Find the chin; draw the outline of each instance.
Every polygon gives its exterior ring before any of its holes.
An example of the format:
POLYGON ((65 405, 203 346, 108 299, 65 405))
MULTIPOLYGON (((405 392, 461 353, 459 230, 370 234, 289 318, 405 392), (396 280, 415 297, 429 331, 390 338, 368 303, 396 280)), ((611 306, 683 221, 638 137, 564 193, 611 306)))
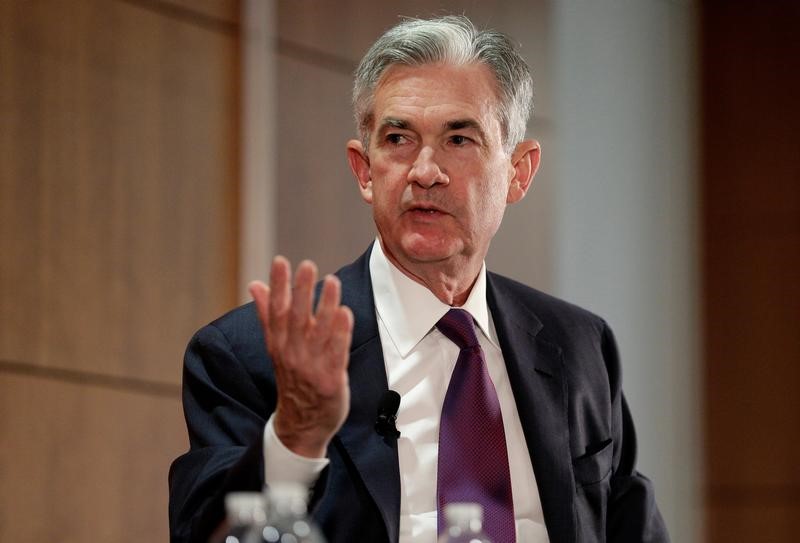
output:
POLYGON ((404 253, 409 260, 417 262, 433 262, 445 260, 459 252, 457 245, 453 240, 435 239, 430 239, 425 237, 412 235, 402 240, 401 246, 404 253))

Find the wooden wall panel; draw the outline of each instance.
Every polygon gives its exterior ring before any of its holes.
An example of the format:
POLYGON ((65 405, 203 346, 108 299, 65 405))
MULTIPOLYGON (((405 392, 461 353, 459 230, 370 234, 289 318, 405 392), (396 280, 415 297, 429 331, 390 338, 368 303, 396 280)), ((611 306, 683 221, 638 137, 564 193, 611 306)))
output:
POLYGON ((797 519, 800 514, 800 505, 789 503, 775 504, 763 503, 726 504, 714 504, 710 507, 708 516, 709 542, 730 542, 787 543, 797 541, 797 519))
POLYGON ((179 398, 144 395, 73 383, 0 373, 0 509, 0 541, 74 541, 119 542, 167 541, 167 469, 172 459, 187 448, 179 398))
MULTIPOLYGON (((202 17, 206 17, 215 21, 231 23, 237 26, 239 19, 239 6, 240 2, 237 0, 160 0, 159 4, 172 6, 181 10, 195 14, 202 17)), ((144 5, 153 5, 152 0, 127 0, 136 3, 140 3, 144 5)))
POLYGON ((703 88, 703 270, 706 371, 705 387, 708 536, 711 543, 733 541, 796 542, 796 519, 800 513, 800 469, 796 466, 800 450, 800 281, 800 159, 796 129, 800 118, 795 101, 800 94, 800 42, 796 39, 800 21, 800 5, 794 2, 768 2, 751 11, 746 3, 707 1, 703 8, 702 66, 703 88))
POLYGON ((167 474, 170 461, 188 448, 179 394, 182 352, 193 330, 235 305, 237 295, 239 167, 239 8, 237 0, 193 3, 152 0, 0 1, 0 541, 167 541, 167 474))
POLYGON ((147 9, 147 3, 86 1, 0 2, 1 124, 0 132, 1 180, 0 287, 0 359, 178 383, 182 350, 191 331, 235 304, 237 272, 238 84, 238 34, 230 24, 213 29, 147 9))
POLYGON ((279 58, 277 65, 280 76, 277 87, 279 100, 278 123, 282 127, 277 164, 279 183, 276 202, 280 220, 276 226, 278 251, 296 264, 307 258, 314 259, 322 273, 332 273, 344 264, 357 258, 376 236, 370 207, 362 201, 346 161, 345 142, 353 137, 352 116, 348 107, 352 84, 352 77, 285 58, 279 58), (324 125, 325 141, 316 147, 310 161, 306 143, 310 134, 317 132, 324 125), (314 115, 307 114, 312 103, 314 115), (317 90, 322 88, 327 90, 321 95, 317 90), (322 228, 326 235, 319 235, 322 228))

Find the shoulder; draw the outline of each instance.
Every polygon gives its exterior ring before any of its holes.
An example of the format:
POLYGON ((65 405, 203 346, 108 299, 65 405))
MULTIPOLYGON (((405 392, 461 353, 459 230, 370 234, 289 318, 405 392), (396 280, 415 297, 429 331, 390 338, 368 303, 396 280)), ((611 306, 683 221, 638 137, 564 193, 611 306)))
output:
POLYGON ((536 337, 536 341, 547 343, 556 349, 565 368, 573 379, 610 383, 612 388, 619 386, 619 359, 613 333, 604 319, 588 310, 510 279, 490 273, 489 290, 493 314, 496 310, 499 316, 494 320, 506 328, 524 327, 527 333, 536 337))
POLYGON ((521 314, 526 314, 540 322, 544 333, 569 332, 571 330, 594 330, 601 333, 607 326, 604 319, 592 312, 579 306, 521 283, 512 279, 490 272, 488 278, 490 295, 500 310, 505 310, 510 304, 521 314))
POLYGON ((250 302, 233 309, 199 329, 195 334, 190 343, 190 348, 195 348, 205 352, 226 352, 241 360, 263 357, 266 353, 265 349, 263 332, 259 323, 254 303, 250 302))
POLYGON ((226 313, 212 321, 210 325, 231 333, 241 332, 243 330, 250 329, 258 327, 258 318, 254 302, 249 302, 230 310, 226 313))

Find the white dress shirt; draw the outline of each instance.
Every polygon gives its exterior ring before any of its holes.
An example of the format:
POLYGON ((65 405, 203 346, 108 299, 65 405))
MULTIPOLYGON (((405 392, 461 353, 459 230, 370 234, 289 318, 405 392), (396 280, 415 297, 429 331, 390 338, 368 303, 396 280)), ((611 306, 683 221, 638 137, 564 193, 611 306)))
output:
MULTIPOLYGON (((401 401, 397 416, 399 469, 401 478, 400 521, 400 543, 435 543, 437 535, 437 516, 436 499, 439 420, 449 381, 459 353, 459 348, 435 328, 435 324, 451 307, 441 302, 425 287, 409 278, 387 260, 379 241, 375 241, 369 263, 380 337, 389 388, 401 394, 401 401)), ((518 542, 544 543, 549 541, 532 466, 506 369, 486 301, 486 273, 484 264, 466 302, 461 308, 469 312, 477 324, 478 336, 501 407, 507 445, 518 542)), ((270 417, 265 434, 265 478, 268 483, 288 479, 311 485, 327 463, 327 459, 307 459, 294 454, 283 446, 275 435, 270 417)))

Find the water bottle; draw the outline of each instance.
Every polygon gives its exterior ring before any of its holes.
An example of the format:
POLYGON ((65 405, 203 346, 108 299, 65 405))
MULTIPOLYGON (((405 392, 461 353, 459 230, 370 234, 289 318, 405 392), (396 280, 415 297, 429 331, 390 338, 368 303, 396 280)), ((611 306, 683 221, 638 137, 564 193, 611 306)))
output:
POLYGON ((307 514, 307 503, 308 491, 304 486, 291 483, 273 483, 265 490, 267 509, 266 522, 262 531, 262 541, 268 543, 324 543, 325 539, 319 530, 307 514))
POLYGON ((262 543, 261 534, 266 518, 265 502, 263 494, 256 492, 237 492, 228 494, 225 498, 226 518, 226 528, 220 538, 212 537, 212 541, 217 541, 221 543, 262 543))
POLYGON ((445 506, 445 510, 444 514, 446 523, 446 527, 439 537, 438 543, 490 543, 489 538, 482 529, 483 515, 483 509, 481 505, 474 503, 450 503, 445 506))

